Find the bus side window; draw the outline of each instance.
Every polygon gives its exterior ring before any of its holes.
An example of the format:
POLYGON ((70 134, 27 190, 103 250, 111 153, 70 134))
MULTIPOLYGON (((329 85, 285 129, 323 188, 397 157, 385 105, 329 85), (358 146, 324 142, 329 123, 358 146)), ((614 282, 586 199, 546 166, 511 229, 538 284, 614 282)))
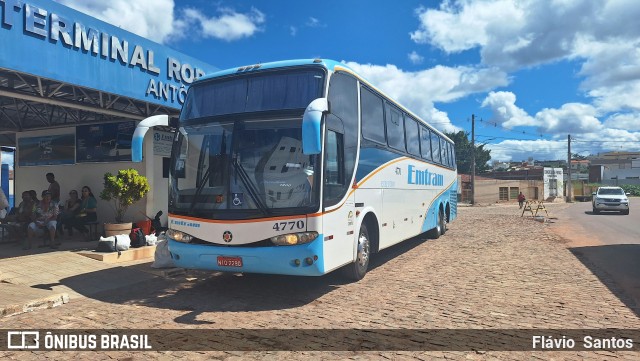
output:
POLYGON ((362 136, 366 139, 382 144, 386 144, 385 134, 384 113, 383 103, 382 99, 365 87, 361 87, 361 106, 362 128, 362 136))
POLYGON ((432 160, 432 159, 430 133, 430 131, 424 127, 420 127, 421 138, 421 154, 423 158, 428 160, 432 160))
POLYGON ((442 138, 440 138, 440 144, 441 154, 442 164, 446 166, 450 166, 449 165, 448 151, 449 151, 447 142, 442 138))
POLYGON ((323 195, 325 207, 337 204, 343 196, 345 187, 343 151, 343 135, 332 130, 327 130, 325 147, 324 182, 324 190, 323 195))
POLYGON ((439 164, 441 164, 441 160, 440 155, 441 155, 440 150, 440 142, 439 137, 436 133, 432 132, 431 133, 431 143, 432 151, 433 161, 439 164))
POLYGON ((453 144, 449 144, 450 149, 451 151, 451 155, 450 159, 452 168, 456 169, 457 168, 456 164, 455 149, 455 148, 453 144))
POLYGON ((405 145, 404 132, 404 118, 402 113, 395 107, 388 103, 385 104, 386 112, 386 125, 387 137, 388 145, 392 148, 402 151, 406 151, 405 145))
POLYGON ((405 118, 405 134, 407 150, 411 155, 420 156, 420 142, 419 127, 416 120, 407 116, 405 118))

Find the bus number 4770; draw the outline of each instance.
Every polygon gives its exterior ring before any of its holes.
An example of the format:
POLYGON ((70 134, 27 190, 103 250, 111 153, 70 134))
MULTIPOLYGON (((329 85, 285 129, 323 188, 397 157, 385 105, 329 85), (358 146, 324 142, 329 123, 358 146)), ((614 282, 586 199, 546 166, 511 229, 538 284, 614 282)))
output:
POLYGON ((272 228, 276 231, 284 231, 289 230, 300 229, 300 230, 305 228, 305 223, 302 219, 298 221, 282 222, 275 223, 272 228))

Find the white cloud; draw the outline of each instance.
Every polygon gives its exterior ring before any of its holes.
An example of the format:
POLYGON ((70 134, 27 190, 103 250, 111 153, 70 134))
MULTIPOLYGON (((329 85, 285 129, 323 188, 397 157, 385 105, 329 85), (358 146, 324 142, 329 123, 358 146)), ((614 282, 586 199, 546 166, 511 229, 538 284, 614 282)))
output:
MULTIPOLYGON (((593 154, 612 150, 623 151, 640 151, 640 116, 636 113, 618 113, 608 117, 603 124, 598 118, 599 114, 598 109, 589 104, 575 103, 567 103, 556 109, 546 108, 531 116, 515 104, 516 98, 514 94, 509 92, 490 92, 482 104, 483 107, 489 107, 492 111, 492 120, 505 127, 514 126, 528 126, 535 127, 538 132, 553 136, 556 140, 508 140, 488 145, 492 150, 492 159, 503 161, 513 160, 518 161, 527 159, 531 154, 535 154, 536 159, 565 159, 567 150, 567 135, 571 134, 573 140, 572 145, 572 152, 593 154)), ((520 137, 515 132, 513 137, 520 137)), ((527 130, 527 134, 534 133, 527 130)))
POLYGON ((56 0, 60 3, 141 36, 161 43, 166 41, 171 37, 174 30, 175 13, 173 0, 139 0, 135 1, 117 0, 106 1, 98 0, 56 0))
POLYGON ((482 107, 489 107, 492 111, 492 116, 491 120, 506 128, 511 128, 519 126, 527 126, 536 127, 539 132, 554 136, 570 134, 579 134, 597 132, 602 129, 602 124, 598 118, 598 112, 596 108, 588 104, 576 103, 566 103, 557 109, 549 108, 542 109, 532 117, 525 111, 516 105, 516 97, 514 93, 502 91, 500 92, 490 92, 482 103, 482 107))
MULTIPOLYGON (((499 161, 521 161, 533 156, 535 160, 547 160, 566 159, 568 142, 565 134, 563 139, 553 140, 505 140, 498 143, 488 144, 484 147, 491 150, 491 159, 499 161)), ((578 153, 583 155, 603 153, 609 151, 640 151, 640 133, 636 132, 631 132, 621 129, 603 129, 596 133, 590 133, 573 136, 571 146, 572 153, 578 153)))
POLYGON ((219 8, 216 16, 209 16, 201 11, 194 8, 187 8, 181 11, 176 11, 174 0, 139 0, 135 1, 117 0, 106 1, 98 0, 56 0, 60 3, 146 38, 162 43, 183 38, 190 33, 196 33, 203 37, 209 37, 227 41, 231 41, 251 36, 257 32, 262 31, 261 26, 265 21, 265 15, 257 9, 253 8, 248 13, 241 13, 229 8, 219 8))
POLYGON ((315 28, 322 27, 326 27, 326 24, 321 23, 320 20, 314 17, 309 17, 305 25, 309 27, 315 28))
POLYGON ((558 109, 553 109, 545 108, 536 114, 536 120, 540 122, 542 130, 547 133, 556 134, 569 134, 597 132, 602 129, 602 125, 597 117, 597 110, 592 105, 577 103, 567 103, 558 109))
POLYGON ((215 38, 227 41, 231 41, 251 36, 257 32, 262 31, 260 27, 265 21, 265 15, 257 9, 253 8, 246 14, 236 12, 235 10, 227 8, 219 9, 220 16, 209 17, 197 9, 191 8, 186 8, 184 12, 185 21, 190 24, 195 24, 201 30, 201 35, 207 38, 215 38))
POLYGON ((488 107, 492 110, 493 114, 492 120, 507 128, 512 128, 518 126, 537 126, 535 119, 528 115, 527 112, 515 105, 516 99, 516 95, 511 92, 501 91, 499 92, 490 92, 481 105, 483 107, 488 107))
POLYGON ((536 160, 547 160, 566 159, 567 155, 567 141, 551 140, 505 140, 499 143, 487 144, 484 149, 491 149, 491 161, 499 161, 503 162, 510 161, 519 161, 526 160, 533 155, 536 160))
POLYGON ((611 116, 605 120, 604 125, 607 128, 620 129, 624 129, 630 131, 640 131, 640 114, 636 113, 626 113, 622 114, 618 113, 611 116))
POLYGON ((291 36, 295 36, 297 35, 297 31, 298 31, 297 27, 293 26, 290 26, 290 32, 291 36))
POLYGON ((614 112, 622 110, 640 111, 640 21, 640 7, 634 0, 559 0, 547 1, 525 0, 444 0, 436 10, 420 7, 415 11, 420 22, 418 29, 410 34, 415 43, 429 44, 449 54, 479 48, 483 65, 487 67, 498 67, 505 72, 567 60, 574 61, 582 66, 578 75, 584 78, 581 88, 586 94, 594 99, 593 105, 601 112, 614 112))
POLYGON ((408 57, 411 62, 416 65, 423 63, 424 59, 424 57, 420 55, 415 51, 412 51, 412 52, 408 54, 408 57))
POLYGON ((455 68, 440 66, 420 71, 412 72, 403 71, 394 65, 384 65, 360 64, 353 62, 345 63, 366 78, 375 86, 426 120, 434 123, 439 129, 450 131, 459 129, 451 124, 446 113, 436 109, 434 105, 435 102, 451 102, 475 93, 481 93, 509 83, 506 74, 495 69, 478 69, 470 67, 459 67, 455 68))

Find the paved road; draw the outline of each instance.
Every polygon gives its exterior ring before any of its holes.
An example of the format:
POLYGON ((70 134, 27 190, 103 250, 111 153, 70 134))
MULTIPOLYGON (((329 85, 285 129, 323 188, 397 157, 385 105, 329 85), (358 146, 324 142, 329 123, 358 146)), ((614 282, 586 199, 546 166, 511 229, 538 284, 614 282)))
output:
MULTIPOLYGON (((0 328, 11 329, 53 328, 58 329, 100 328, 167 329, 199 329, 215 340, 215 329, 245 328, 250 329, 512 329, 557 329, 640 328, 640 319, 611 288, 609 283, 580 261, 566 246, 560 237, 549 231, 550 225, 519 217, 517 206, 461 208, 459 219, 451 225, 446 235, 436 240, 413 239, 383 252, 372 260, 372 271, 359 283, 345 283, 336 275, 312 278, 273 276, 238 276, 227 274, 191 273, 172 279, 158 278, 121 289, 74 298, 64 306, 0 319, 0 328)), ((35 359, 218 359, 223 360, 256 359, 304 359, 403 359, 523 360, 538 359, 589 360, 616 359, 640 360, 640 353, 625 351, 500 352, 448 351, 427 352, 405 351, 381 351, 374 349, 364 352, 341 351, 261 352, 219 351, 201 353, 171 352, 0 352, 0 358, 16 360, 35 359)), ((72 287, 74 278, 100 278, 101 274, 114 271, 106 269, 60 281, 72 287)), ((447 341, 454 345, 464 341, 456 338, 447 341)), ((137 267, 130 272, 141 272, 137 267)), ((368 342, 361 345, 366 350, 368 342)))
POLYGON ((627 305, 640 314, 640 197, 630 198, 631 209, 629 215, 622 215, 616 212, 603 212, 593 215, 591 202, 579 202, 568 205, 557 213, 558 219, 550 228, 569 241, 569 248, 584 264, 602 277, 608 277, 612 279, 612 291, 630 298, 626 300, 627 305))
MULTIPOLYGON (((578 202, 574 203, 569 207, 563 210, 562 215, 579 224, 590 237, 583 242, 590 242, 596 245, 635 244, 640 244, 640 197, 632 197, 630 200, 631 210, 629 215, 623 215, 617 212, 602 212, 593 215, 591 202, 578 202)), ((579 239, 574 242, 581 242, 579 239)))

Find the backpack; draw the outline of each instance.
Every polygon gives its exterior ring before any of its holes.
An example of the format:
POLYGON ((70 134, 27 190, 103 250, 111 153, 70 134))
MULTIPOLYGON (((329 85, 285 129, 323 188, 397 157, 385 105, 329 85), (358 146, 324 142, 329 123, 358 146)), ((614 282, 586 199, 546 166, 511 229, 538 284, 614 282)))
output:
POLYGON ((141 228, 133 228, 131 232, 130 238, 131 240, 131 246, 132 248, 136 248, 146 246, 146 239, 144 233, 141 228))

